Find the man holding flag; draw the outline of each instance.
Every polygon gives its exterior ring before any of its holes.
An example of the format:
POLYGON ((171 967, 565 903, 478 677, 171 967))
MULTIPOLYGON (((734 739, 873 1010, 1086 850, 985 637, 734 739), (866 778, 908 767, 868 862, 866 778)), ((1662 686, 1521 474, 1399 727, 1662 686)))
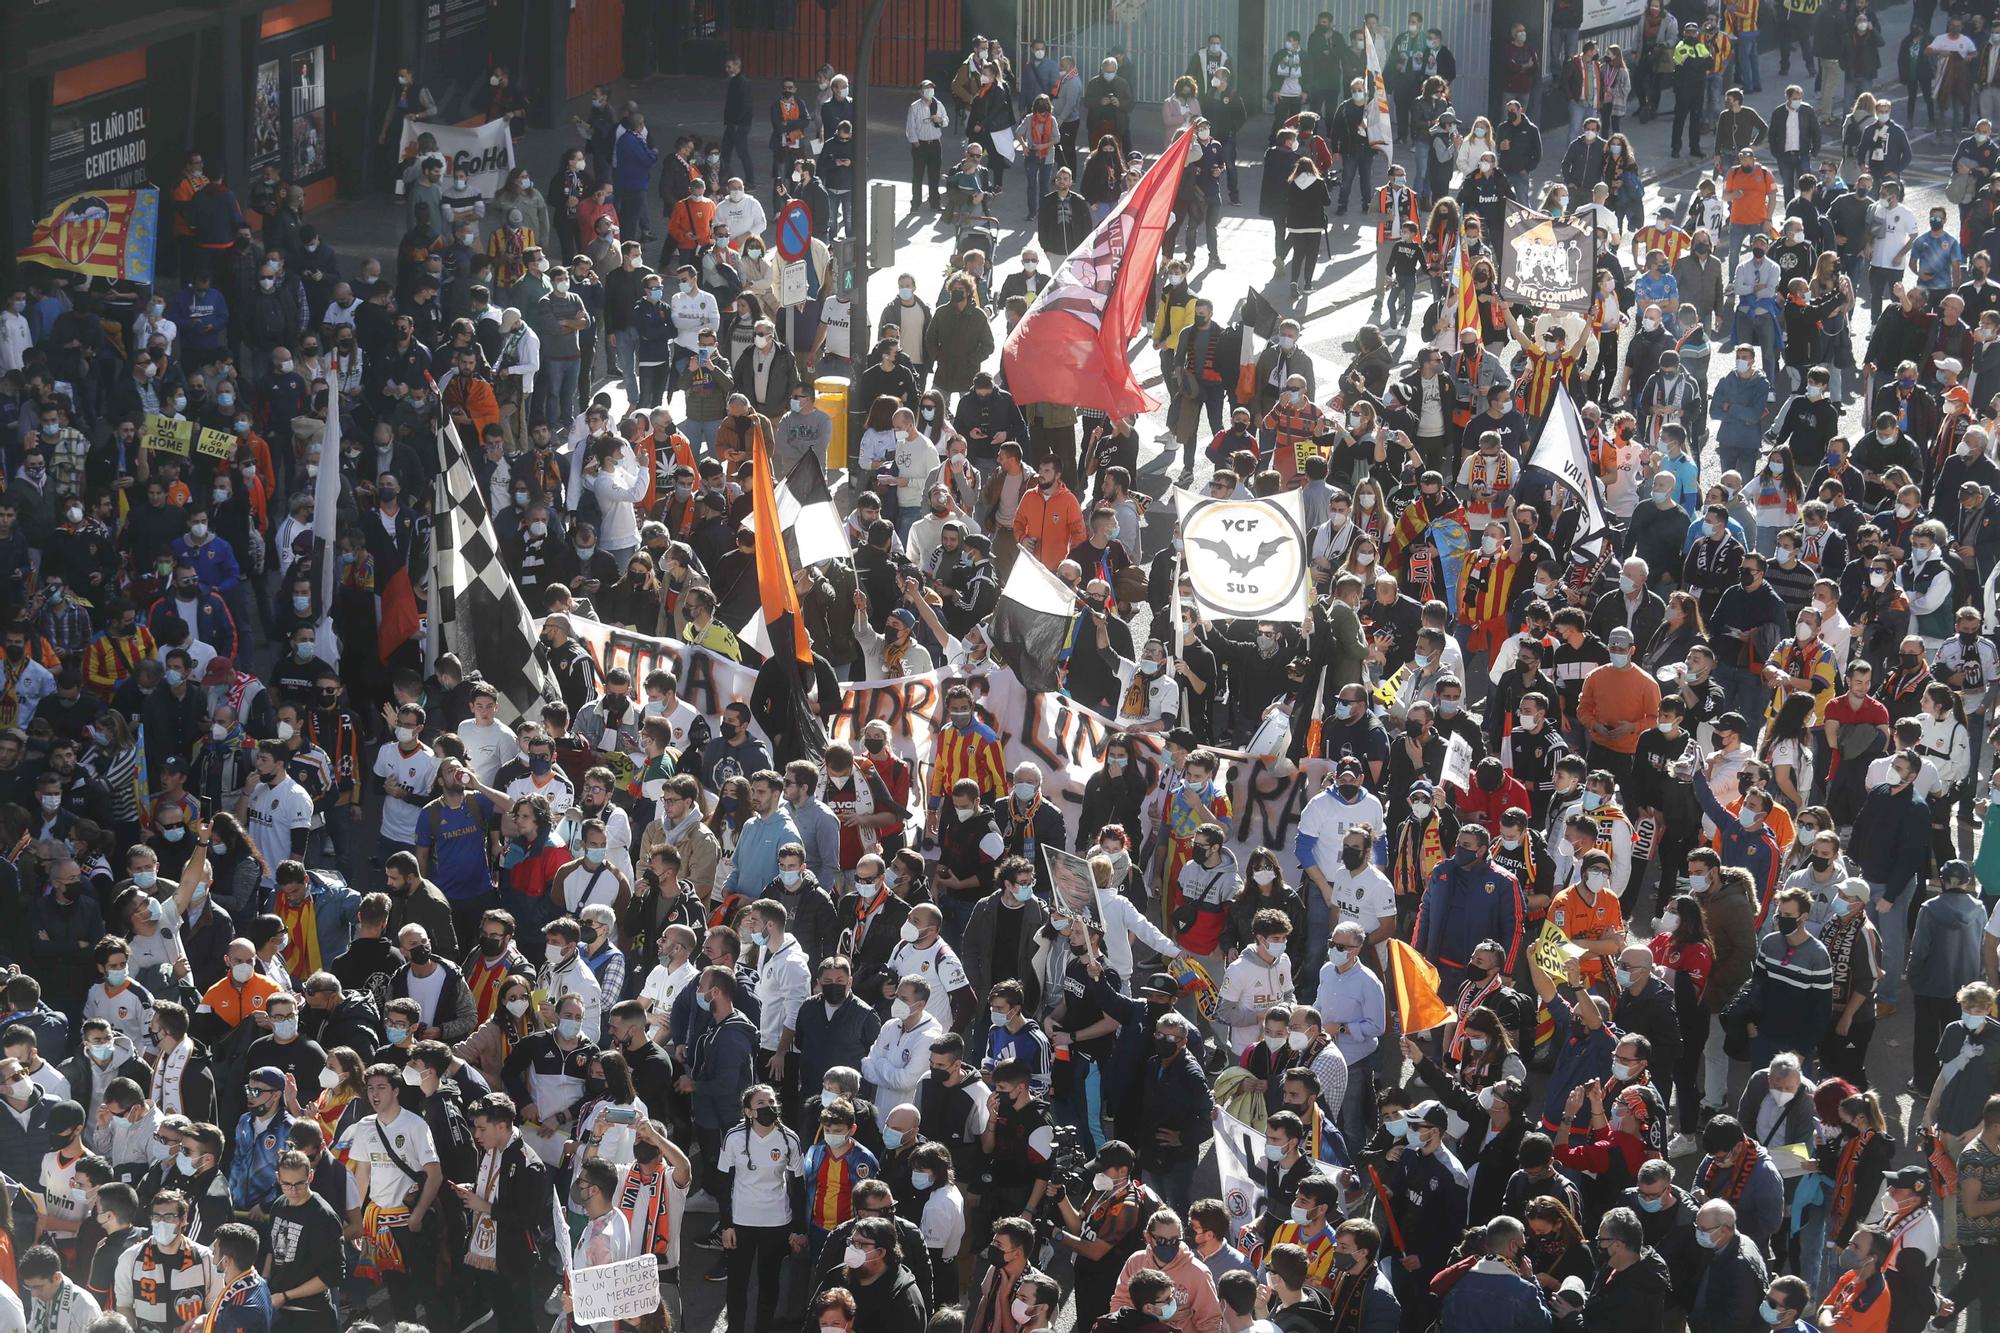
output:
POLYGON ((1483 826, 1469 822, 1460 827, 1453 856, 1433 869, 1420 903, 1413 936, 1416 952, 1436 970, 1439 996, 1455 996, 1471 959, 1482 940, 1495 940, 1506 946, 1505 970, 1511 974, 1521 950, 1526 909, 1520 885, 1511 873, 1490 861, 1491 833, 1483 826))

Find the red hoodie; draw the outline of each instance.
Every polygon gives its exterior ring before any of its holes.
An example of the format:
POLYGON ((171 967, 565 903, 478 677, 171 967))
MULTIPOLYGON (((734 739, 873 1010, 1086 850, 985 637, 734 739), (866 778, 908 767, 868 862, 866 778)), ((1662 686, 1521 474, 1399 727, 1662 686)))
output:
POLYGON ((1503 771, 1501 781, 1497 788, 1489 792, 1475 778, 1469 790, 1453 785, 1450 790, 1462 824, 1475 823, 1484 826, 1489 833, 1497 836, 1501 817, 1508 808, 1532 809, 1531 800, 1527 787, 1510 772, 1503 771))

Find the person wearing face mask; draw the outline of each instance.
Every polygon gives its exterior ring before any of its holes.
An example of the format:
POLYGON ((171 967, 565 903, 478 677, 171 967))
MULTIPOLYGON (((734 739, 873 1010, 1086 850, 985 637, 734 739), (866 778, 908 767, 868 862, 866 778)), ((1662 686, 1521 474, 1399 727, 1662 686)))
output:
POLYGON ((278 1195, 276 1171, 279 1155, 288 1149, 291 1117, 283 1103, 290 1084, 286 1071, 274 1065, 259 1064, 248 1074, 245 1095, 249 1106, 235 1126, 233 1154, 228 1173, 230 1194, 237 1207, 248 1212, 253 1221, 264 1222, 278 1195))

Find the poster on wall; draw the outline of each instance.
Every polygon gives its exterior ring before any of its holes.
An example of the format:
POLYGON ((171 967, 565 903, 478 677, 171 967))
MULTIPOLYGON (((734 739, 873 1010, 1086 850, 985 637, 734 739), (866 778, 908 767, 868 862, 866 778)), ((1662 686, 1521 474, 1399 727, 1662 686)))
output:
POLYGON ((281 61, 267 60, 258 65, 254 85, 251 111, 252 141, 249 163, 252 172, 259 172, 266 164, 280 161, 283 143, 282 132, 283 113, 281 99, 281 61))
POLYGON ((488 0, 425 0, 419 43, 419 79, 432 95, 439 109, 439 119, 454 122, 483 112, 487 104, 491 38, 488 0))
POLYGON ((321 43, 297 52, 291 57, 292 78, 290 88, 291 107, 288 178, 295 184, 307 184, 328 175, 327 140, 327 47, 321 43))
POLYGON ((145 83, 133 83, 51 109, 47 161, 42 180, 39 211, 46 211, 60 201, 83 192, 137 187, 147 183, 147 96, 145 83))
POLYGON ((330 49, 325 43, 326 25, 317 24, 263 41, 259 49, 251 97, 249 167, 253 174, 274 163, 288 182, 305 187, 329 176, 327 73, 330 49))

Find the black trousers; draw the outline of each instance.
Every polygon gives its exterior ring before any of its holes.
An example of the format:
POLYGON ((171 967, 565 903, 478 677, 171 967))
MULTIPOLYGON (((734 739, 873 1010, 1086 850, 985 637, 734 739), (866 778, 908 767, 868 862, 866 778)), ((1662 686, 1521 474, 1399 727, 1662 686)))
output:
POLYGON ((1865 1092, 1870 1086, 1864 1064, 1876 1025, 1872 1012, 1857 1013, 1844 1038, 1830 1026, 1822 1041, 1819 1056, 1822 1075, 1843 1078, 1865 1092))
POLYGON ((756 1330, 760 1333, 776 1333, 775 1321, 784 1267, 790 1257, 790 1230, 786 1227, 753 1227, 738 1225, 733 1228, 737 1246, 727 1253, 728 1274, 726 1303, 729 1333, 749 1333, 750 1326, 745 1319, 753 1266, 758 1278, 756 1330))
POLYGON ((1962 1268, 1959 1279, 1945 1294, 1959 1313, 1975 1301, 1980 1309, 1977 1323, 1967 1325, 1981 1333, 2000 1333, 2000 1244, 1973 1244, 1964 1247, 1962 1268))
POLYGON ((493 1313, 498 1333, 537 1333, 542 1317, 539 1296, 533 1289, 529 1273, 505 1266, 494 1272, 471 1271, 475 1278, 474 1287, 487 1301, 493 1313))
POLYGON ((1945 1027, 1959 1017, 1959 1008, 1955 998, 1912 995, 1915 1006, 1912 1042, 1912 1081, 1920 1088, 1928 1091, 1933 1085, 1940 1067, 1937 1055, 1937 1046, 1945 1027))
POLYGON ((928 188, 928 200, 931 205, 942 205, 943 197, 940 185, 941 173, 941 141, 934 140, 911 144, 912 164, 912 210, 924 204, 928 188))
POLYGON ((1702 98, 1699 92, 1690 95, 1683 89, 1676 89, 1676 103, 1670 137, 1670 151, 1676 154, 1680 153, 1685 127, 1688 152, 1698 157, 1702 152, 1700 144, 1700 111, 1702 98))
POLYGON ((425 1313, 420 1317, 443 1326, 441 1298, 436 1279, 436 1248, 443 1221, 441 1210, 434 1210, 426 1217, 424 1230, 415 1233, 406 1227, 397 1230, 396 1238, 401 1250, 405 1272, 384 1274, 383 1281, 399 1319, 406 1321, 418 1321, 420 1306, 425 1313))

